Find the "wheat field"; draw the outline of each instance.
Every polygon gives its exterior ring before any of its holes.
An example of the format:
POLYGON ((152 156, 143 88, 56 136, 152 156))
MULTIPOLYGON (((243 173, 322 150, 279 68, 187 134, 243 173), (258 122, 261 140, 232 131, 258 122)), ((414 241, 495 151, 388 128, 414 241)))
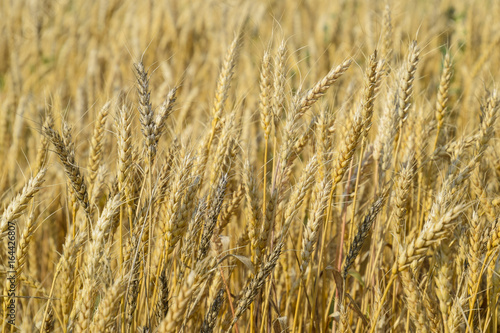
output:
POLYGON ((238 333, 291 332, 498 332, 500 313, 500 144, 498 131, 500 63, 500 1, 470 0, 373 1, 369 0, 168 0, 164 1, 104 0, 4 0, 0 2, 0 292, 0 332, 234 332, 238 333))

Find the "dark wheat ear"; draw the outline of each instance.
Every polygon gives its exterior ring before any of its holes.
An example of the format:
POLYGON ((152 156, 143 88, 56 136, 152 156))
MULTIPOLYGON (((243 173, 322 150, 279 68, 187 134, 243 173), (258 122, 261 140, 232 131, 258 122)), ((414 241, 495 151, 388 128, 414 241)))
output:
POLYGON ((169 302, 170 292, 168 282, 168 278, 166 274, 165 270, 163 270, 160 275, 159 279, 158 300, 156 306, 156 315, 159 322, 167 315, 169 308, 169 302))
POLYGON ((389 188, 386 188, 384 191, 372 205, 359 226, 357 233, 354 238, 350 246, 349 251, 342 267, 342 277, 346 279, 349 269, 360 252, 364 242, 366 239, 377 216, 384 204, 387 197, 389 193, 389 188))
POLYGON ((215 298, 205 316, 204 320, 202 324, 201 333, 212 333, 215 327, 220 310, 225 300, 224 293, 224 289, 220 289, 217 294, 216 298, 215 298))
POLYGON ((91 210, 87 188, 84 178, 75 160, 73 149, 71 149, 72 142, 66 144, 60 135, 60 134, 50 127, 44 127, 43 129, 44 135, 48 137, 55 149, 55 151, 64 167, 65 172, 75 193, 77 200, 84 210, 89 220, 91 216, 91 210))

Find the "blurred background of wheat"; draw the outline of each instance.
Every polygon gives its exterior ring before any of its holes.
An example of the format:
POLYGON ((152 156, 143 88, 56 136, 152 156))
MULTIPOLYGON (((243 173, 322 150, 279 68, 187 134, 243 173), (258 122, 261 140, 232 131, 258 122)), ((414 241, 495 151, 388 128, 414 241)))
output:
POLYGON ((153 1, 5 0, 0 3, 0 233, 1 332, 199 332, 497 332, 498 321, 500 221, 500 163, 496 120, 500 101, 495 84, 499 79, 500 1, 328 1, 324 0, 298 1, 153 1), (15 276, 17 280, 16 326, 8 324, 8 222, 17 223, 15 276))

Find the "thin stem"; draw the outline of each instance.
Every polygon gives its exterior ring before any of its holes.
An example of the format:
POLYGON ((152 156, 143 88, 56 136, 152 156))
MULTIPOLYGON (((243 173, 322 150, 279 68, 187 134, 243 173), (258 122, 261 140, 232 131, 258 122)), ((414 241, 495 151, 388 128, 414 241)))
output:
POLYGON ((123 218, 124 212, 123 207, 124 206, 120 205, 119 220, 119 239, 120 257, 119 255, 120 261, 120 274, 123 274, 123 264, 124 260, 123 253, 123 218))
POLYGON ((74 239, 76 235, 76 209, 73 205, 72 210, 72 238, 74 239))
POLYGON ((264 160, 264 166, 263 185, 263 204, 262 211, 264 217, 266 213, 266 202, 267 182, 267 170, 268 150, 268 138, 266 135, 265 141, 264 160))
POLYGON ((297 298, 294 316, 293 326, 292 329, 292 333, 294 333, 296 332, 296 328, 298 324, 299 317, 299 313, 301 301, 302 294, 303 288, 303 284, 301 281, 300 283, 297 298))

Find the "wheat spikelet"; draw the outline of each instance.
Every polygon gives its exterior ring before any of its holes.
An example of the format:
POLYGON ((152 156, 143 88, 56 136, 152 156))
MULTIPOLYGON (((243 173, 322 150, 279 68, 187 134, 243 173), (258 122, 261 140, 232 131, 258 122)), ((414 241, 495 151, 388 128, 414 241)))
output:
POLYGON ((260 80, 260 92, 259 107, 261 114, 261 125, 264 131, 265 136, 266 140, 268 139, 271 131, 272 114, 271 107, 271 94, 272 84, 271 77, 270 58, 270 54, 266 51, 263 56, 261 73, 260 80))
POLYGON ((88 216, 91 216, 91 211, 87 189, 83 176, 75 161, 74 155, 71 150, 71 143, 65 143, 61 137, 56 131, 49 127, 44 127, 44 133, 52 143, 55 149, 55 151, 64 167, 65 171, 76 197, 88 216))
POLYGON ((197 206, 193 217, 188 226, 188 229, 183 239, 183 245, 181 253, 180 263, 180 267, 178 275, 178 281, 182 280, 186 269, 190 266, 191 260, 194 255, 203 226, 203 219, 205 218, 207 211, 207 204, 205 200, 201 200, 197 206))
POLYGON ((419 332, 429 332, 429 324, 424 305, 422 292, 416 283, 415 279, 409 271, 406 270, 400 274, 404 292, 405 292, 408 310, 414 324, 419 332))
POLYGON ((233 40, 227 51, 217 82, 217 87, 215 93, 212 109, 212 130, 208 146, 204 148, 210 150, 209 144, 210 145, 218 126, 218 123, 223 113, 225 103, 227 99, 231 81, 234 73, 234 69, 238 56, 238 52, 240 47, 241 35, 237 35, 233 40))
POLYGON ((108 200, 106 206, 95 225, 92 228, 92 234, 91 241, 88 245, 88 249, 86 253, 86 262, 84 263, 85 271, 84 269, 85 277, 82 289, 79 291, 80 295, 74 309, 76 314, 75 331, 80 332, 84 332, 90 328, 93 303, 95 295, 95 289, 98 283, 96 278, 99 272, 99 262, 102 256, 102 251, 106 235, 113 220, 113 216, 116 212, 119 206, 119 195, 108 200))
POLYGON ((197 261, 202 261, 206 257, 208 253, 209 247, 218 218, 221 211, 226 189, 228 179, 226 175, 223 175, 220 180, 218 184, 214 194, 213 201, 211 202, 207 220, 204 225, 203 232, 200 242, 197 257, 197 261))
MULTIPOLYGON (((480 219, 476 211, 474 210, 470 219, 469 244, 469 267, 467 277, 468 291, 469 295, 474 295, 476 291, 476 287, 479 283, 481 267, 482 263, 481 260, 483 256, 484 248, 483 236, 484 230, 484 225, 482 219, 480 219)), ((479 308, 479 303, 474 304, 473 296, 469 301, 469 305, 470 311, 476 312, 477 308, 479 308)))
MULTIPOLYGON (((37 153, 35 167, 35 174, 38 174, 42 168, 45 168, 47 161, 48 154, 50 142, 46 136, 42 135, 40 139, 40 146, 37 153)), ((54 127, 54 120, 52 115, 50 111, 46 111, 45 118, 43 123, 43 127, 54 127)))
POLYGON ((405 233, 405 223, 407 211, 407 206, 408 202, 411 183, 414 175, 414 168, 411 162, 411 159, 408 159, 406 165, 401 172, 396 182, 395 189, 395 194, 394 201, 395 207, 393 211, 393 225, 396 236, 397 241, 401 243, 403 240, 405 233))
POLYGON ((219 219, 219 227, 221 231, 224 230, 229 223, 232 216, 236 214, 245 193, 243 184, 239 184, 237 189, 233 191, 231 195, 231 199, 229 199, 227 204, 222 208, 219 219))
POLYGON ((334 183, 333 187, 341 181, 345 173, 354 154, 356 148, 359 142, 361 136, 363 132, 363 127, 364 121, 363 117, 361 113, 361 109, 358 109, 354 117, 353 123, 348 132, 346 136, 342 142, 336 159, 333 165, 332 174, 332 178, 334 183))
POLYGON ((74 332, 85 332, 89 330, 91 321, 92 309, 91 307, 95 292, 95 285, 90 283, 85 283, 78 293, 78 301, 75 305, 74 311, 75 315, 70 321, 70 327, 74 327, 74 332))
POLYGON ((381 209, 389 192, 387 188, 372 205, 364 218, 360 224, 357 232, 349 247, 349 250, 342 267, 342 275, 344 279, 346 279, 350 266, 351 266, 361 250, 362 246, 370 231, 373 223, 381 209))
POLYGON ((443 322, 446 326, 451 313, 452 301, 452 280, 453 276, 452 267, 450 260, 450 248, 446 243, 442 243, 440 250, 436 254, 438 266, 437 271, 435 278, 435 292, 437 297, 439 301, 439 306, 442 317, 443 322))
POLYGON ((42 169, 38 174, 30 178, 23 188, 21 192, 15 197, 5 209, 2 214, 0 218, 0 236, 4 237, 4 234, 8 227, 8 223, 13 221, 20 217, 27 208, 29 203, 33 197, 40 189, 40 187, 44 180, 46 169, 42 169))
POLYGON ((378 69, 377 52, 376 49, 370 57, 367 71, 365 80, 365 84, 363 100, 363 116, 365 124, 364 123, 363 141, 367 136, 369 131, 372 125, 372 119, 374 107, 374 101, 376 96, 376 92, 380 83, 380 79, 378 77, 378 69))
POLYGON ((132 137, 131 126, 132 116, 129 108, 123 105, 119 110, 117 117, 116 124, 117 133, 118 155, 118 164, 117 168, 118 172, 119 189, 122 190, 126 187, 126 184, 130 169, 132 161, 132 137))
POLYGON ((320 177, 324 177, 326 171, 329 167, 331 162, 331 153, 333 141, 333 138, 330 131, 333 121, 331 111, 325 108, 321 112, 317 119, 315 134, 316 134, 316 147, 317 151, 316 153, 320 162, 320 166, 319 171, 320 177))
POLYGON ((405 248, 399 249, 402 251, 398 261, 398 266, 400 271, 406 270, 410 264, 411 265, 416 266, 426 255, 426 251, 430 245, 434 243, 447 234, 449 230, 453 225, 453 221, 465 208, 463 204, 458 204, 455 206, 450 206, 450 202, 446 198, 447 194, 442 192, 438 195, 427 220, 423 227, 423 229, 417 238, 407 242, 405 248), (444 207, 445 211, 441 211, 444 207))
POLYGON ((135 65, 137 80, 137 88, 139 103, 138 109, 140 116, 141 130, 144 137, 144 143, 146 158, 151 166, 156 153, 157 146, 156 144, 155 129, 156 125, 154 121, 154 111, 150 100, 149 79, 148 74, 144 67, 142 61, 135 65))
POLYGON ((174 332, 178 331, 183 320, 184 315, 187 310, 192 297, 195 292, 200 286, 203 280, 199 273, 200 273, 198 265, 197 270, 193 270, 184 280, 177 295, 172 299, 172 303, 166 317, 162 321, 158 326, 158 332, 174 332))
POLYGON ((220 289, 216 297, 212 303, 209 310, 207 311, 206 315, 202 324, 202 327, 200 332, 205 333, 212 333, 215 326, 220 309, 222 306, 224 302, 224 290, 220 289))
POLYGON ((315 248, 318 239, 320 227, 323 225, 325 216, 328 198, 331 187, 331 182, 325 179, 320 182, 322 183, 317 183, 315 191, 316 191, 316 201, 313 208, 313 215, 305 227, 302 241, 301 262, 300 270, 301 274, 301 278, 305 278, 305 273, 310 263, 312 254, 315 248))
POLYGON ((438 141, 439 135, 444 123, 444 118, 446 111, 448 101, 448 97, 450 84, 452 73, 452 66, 451 59, 449 53, 447 53, 444 58, 443 69, 441 76, 436 103, 435 110, 435 114, 437 122, 436 137, 436 142, 438 141))
POLYGON ((177 97, 176 98, 177 88, 176 86, 175 88, 171 89, 168 94, 163 104, 162 104, 154 121, 154 136, 155 144, 157 147, 161 136, 165 130, 165 123, 173 111, 177 97))
POLYGON ((250 305, 254 300, 256 296, 262 287, 266 279, 276 266, 278 260, 283 248, 283 242, 281 238, 281 242, 277 244, 272 252, 263 262, 260 269, 250 281, 246 285, 242 293, 242 297, 239 301, 232 320, 226 332, 230 332, 232 327, 235 325, 241 315, 247 310, 250 305))
POLYGON ((391 19, 391 9, 389 5, 390 4, 386 4, 384 12, 383 21, 383 30, 382 34, 383 38, 382 47, 382 51, 381 53, 383 58, 388 62, 389 62, 391 58, 393 45, 392 36, 393 31, 391 19))
POLYGON ((156 315, 159 322, 165 317, 168 312, 169 308, 169 286, 168 281, 165 270, 163 270, 160 275, 159 280, 160 285, 158 295, 158 301, 156 305, 156 315))
POLYGON ((261 206, 258 195, 256 182, 253 177, 253 173, 251 169, 248 159, 244 164, 245 168, 243 175, 243 182, 245 187, 245 191, 247 210, 249 215, 248 222, 248 226, 249 238, 252 244, 252 251, 255 251, 257 244, 260 232, 259 227, 262 222, 262 212, 260 209, 261 206))
POLYGON ((22 233, 20 237, 19 242, 16 253, 16 261, 15 268, 16 276, 19 277, 23 270, 26 262, 30 244, 33 238, 33 234, 37 225, 34 212, 32 209, 27 219, 26 224, 22 233))
POLYGON ((312 157, 307 164, 299 182, 296 184, 288 202, 287 207, 284 213, 283 225, 280 233, 287 233, 296 216, 299 212, 300 207, 302 206, 306 196, 307 192, 311 189, 314 184, 316 173, 319 166, 316 157, 312 157))
POLYGON ((43 332, 48 333, 53 332, 54 330, 54 312, 52 307, 50 307, 48 314, 43 324, 43 332))
POLYGON ((333 83, 339 79, 347 70, 351 64, 353 60, 346 60, 341 64, 336 67, 331 69, 329 73, 304 95, 298 102, 297 109, 294 116, 295 118, 299 118, 322 96, 323 96, 333 83))
POLYGON ((277 128, 279 118, 282 110, 284 106, 285 95, 286 73, 286 45, 285 41, 282 41, 274 58, 273 86, 272 107, 273 119, 275 124, 275 128, 277 128))
POLYGON ((82 244, 83 236, 85 234, 79 233, 74 239, 68 235, 63 246, 63 253, 57 265, 59 273, 59 277, 56 283, 59 291, 60 291, 60 313, 62 320, 62 324, 65 328, 68 323, 70 313, 73 305, 72 292, 75 283, 74 274, 76 266, 77 254, 82 244))
POLYGON ((484 152, 487 147, 489 141, 493 134, 493 126, 495 122, 498 115, 498 110, 500 106, 500 102, 498 97, 498 93, 495 89, 488 97, 486 103, 481 109, 481 123, 478 135, 475 143, 476 155, 480 155, 484 152))
POLYGON ((105 126, 111 103, 112 102, 107 102, 101 109, 94 124, 94 128, 93 135, 91 141, 89 157, 88 163, 89 175, 89 192, 92 193, 92 189, 95 183, 97 177, 98 169, 100 165, 102 157, 101 153, 102 153, 104 134, 105 126))
POLYGON ((112 324, 116 313, 118 312, 121 299, 121 297, 125 291, 126 286, 125 282, 127 277, 120 277, 110 286, 107 289, 104 293, 104 297, 100 301, 92 320, 92 323, 89 330, 96 332, 103 332, 107 330, 112 324))
POLYGON ((164 221, 160 227, 165 236, 169 249, 173 249, 185 229, 187 221, 177 221, 177 214, 179 214, 179 210, 182 206, 182 197, 190 179, 189 175, 193 165, 193 160, 191 156, 187 155, 184 158, 177 173, 176 179, 172 182, 171 194, 164 206, 164 221), (180 224, 175 222, 182 222, 180 224))
POLYGON ((410 43, 409 51, 406 68, 401 79, 399 94, 399 98, 398 113, 400 121, 399 126, 399 130, 401 133, 401 129, 408 116, 408 111, 410 107, 410 100, 413 93, 413 84, 417 67, 419 60, 420 50, 415 40, 410 43))

